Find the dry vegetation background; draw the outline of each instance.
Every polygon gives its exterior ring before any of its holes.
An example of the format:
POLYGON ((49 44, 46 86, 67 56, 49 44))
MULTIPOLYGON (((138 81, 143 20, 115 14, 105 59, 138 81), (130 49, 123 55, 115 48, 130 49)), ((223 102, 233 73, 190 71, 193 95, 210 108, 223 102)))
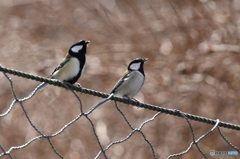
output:
MULTIPOLYGON (((240 124, 240 50, 238 46, 240 38, 240 0, 234 0, 130 0, 101 0, 97 1, 63 0, 0 0, 0 65, 45 77, 49 76, 71 45, 81 39, 90 40, 87 56, 87 65, 85 73, 79 81, 83 87, 108 93, 125 70, 130 60, 139 57, 150 59, 145 65, 146 79, 145 84, 136 98, 143 102, 167 108, 176 109, 193 114, 236 124, 240 124), (222 44, 231 45, 225 48, 222 44)), ((77 100, 71 92, 54 86, 50 86, 23 104, 35 126, 44 133, 48 135, 54 133, 79 114, 79 105, 77 100)), ((165 158, 169 155, 186 150, 192 140, 188 124, 181 118, 162 114, 153 121, 144 126, 143 132, 152 144, 158 158, 165 158)), ((62 133, 51 139, 55 147, 66 159, 87 159, 94 158, 100 149, 95 138, 90 124, 85 118, 81 118, 62 133)), ((109 102, 90 115, 103 146, 105 147, 111 142, 125 138, 131 131, 115 107, 113 102, 109 102)), ((39 134, 30 126, 19 104, 17 104, 8 116, 0 118, 0 144, 6 151, 12 146, 22 145, 39 134)), ((140 134, 136 133, 128 141, 114 146, 106 153, 109 158, 119 159, 123 158, 128 159, 133 158, 144 159, 153 158, 149 145, 145 142, 140 134)), ((41 139, 22 149, 12 151, 12 156, 17 159, 33 159, 59 158, 52 150, 46 139, 41 139)), ((201 149, 210 158, 239 158, 239 156, 217 156, 213 157, 209 155, 210 150, 225 151, 234 150, 220 137, 219 132, 215 131, 198 143, 201 149)), ((156 112, 125 105, 118 104, 121 109, 132 124, 137 127, 144 121, 152 117, 156 112)), ((0 113, 5 112, 13 99, 9 82, 0 72, 0 113)), ((25 97, 40 83, 11 75, 18 97, 25 97)), ((82 101, 85 112, 102 99, 87 95, 78 93, 82 101)), ((222 128, 221 129, 225 136, 240 149, 240 132, 222 128)), ((192 121, 196 139, 211 129, 211 125, 192 121)), ((199 159, 203 157, 194 146, 189 153, 177 158, 199 159)), ((10 158, 5 156, 1 159, 10 158)))

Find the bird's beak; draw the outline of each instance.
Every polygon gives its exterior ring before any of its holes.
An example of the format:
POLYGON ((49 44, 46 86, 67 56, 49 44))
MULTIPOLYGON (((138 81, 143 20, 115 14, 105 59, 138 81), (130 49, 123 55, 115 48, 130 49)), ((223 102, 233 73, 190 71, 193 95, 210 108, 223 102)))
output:
POLYGON ((142 58, 143 62, 145 62, 149 59, 148 58, 144 58, 143 60, 142 58))
POLYGON ((90 41, 85 41, 85 43, 86 45, 90 43, 90 41))

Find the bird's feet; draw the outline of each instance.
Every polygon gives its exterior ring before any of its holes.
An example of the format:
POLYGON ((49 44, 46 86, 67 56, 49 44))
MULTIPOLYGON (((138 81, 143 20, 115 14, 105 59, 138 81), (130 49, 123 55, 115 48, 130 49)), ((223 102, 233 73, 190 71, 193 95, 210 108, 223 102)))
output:
POLYGON ((82 94, 83 88, 80 83, 76 83, 76 85, 81 91, 82 94))
POLYGON ((140 104, 140 103, 137 99, 128 97, 129 96, 123 96, 124 99, 125 97, 128 101, 128 105, 130 105, 132 102, 133 101, 137 102, 136 106, 139 106, 140 104))
POLYGON ((68 92, 68 89, 71 89, 68 87, 72 85, 72 84, 66 81, 63 81, 64 85, 65 83, 65 88, 68 92))
POLYGON ((134 101, 138 103, 137 106, 139 106, 141 102, 134 98, 132 98, 134 101))
POLYGON ((128 100, 127 104, 128 103, 129 106, 132 102, 131 98, 127 96, 124 96, 122 97, 128 100))

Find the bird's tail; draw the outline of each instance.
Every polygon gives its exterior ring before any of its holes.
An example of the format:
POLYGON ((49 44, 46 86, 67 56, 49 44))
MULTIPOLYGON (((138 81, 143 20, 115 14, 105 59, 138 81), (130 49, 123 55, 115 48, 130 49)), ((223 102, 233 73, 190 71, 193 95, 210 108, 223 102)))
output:
POLYGON ((109 97, 105 99, 100 102, 90 109, 88 113, 86 114, 90 114, 91 112, 105 103, 107 103, 114 94, 112 93, 108 96, 109 97))
POLYGON ((46 83, 42 82, 44 83, 39 84, 28 96, 22 99, 22 101, 28 100, 29 99, 35 95, 36 94, 50 84, 46 83))
POLYGON ((34 90, 32 93, 34 95, 42 90, 47 86, 50 84, 46 83, 42 82, 44 83, 39 84, 34 90))

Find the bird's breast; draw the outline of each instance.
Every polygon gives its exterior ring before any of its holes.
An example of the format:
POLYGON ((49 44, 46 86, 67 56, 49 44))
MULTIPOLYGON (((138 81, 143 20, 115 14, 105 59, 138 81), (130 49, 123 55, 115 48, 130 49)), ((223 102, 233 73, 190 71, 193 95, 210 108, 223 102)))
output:
POLYGON ((122 97, 123 96, 127 96, 131 98, 135 96, 140 90, 144 82, 145 78, 142 73, 141 73, 138 71, 132 71, 129 76, 130 77, 127 77, 123 83, 117 88, 114 95, 122 97))
POLYGON ((54 75, 53 75, 55 79, 57 79, 61 81, 67 81, 71 79, 72 79, 77 76, 80 70, 80 61, 76 58, 72 57, 69 62, 67 62, 64 66, 54 73, 54 75))

